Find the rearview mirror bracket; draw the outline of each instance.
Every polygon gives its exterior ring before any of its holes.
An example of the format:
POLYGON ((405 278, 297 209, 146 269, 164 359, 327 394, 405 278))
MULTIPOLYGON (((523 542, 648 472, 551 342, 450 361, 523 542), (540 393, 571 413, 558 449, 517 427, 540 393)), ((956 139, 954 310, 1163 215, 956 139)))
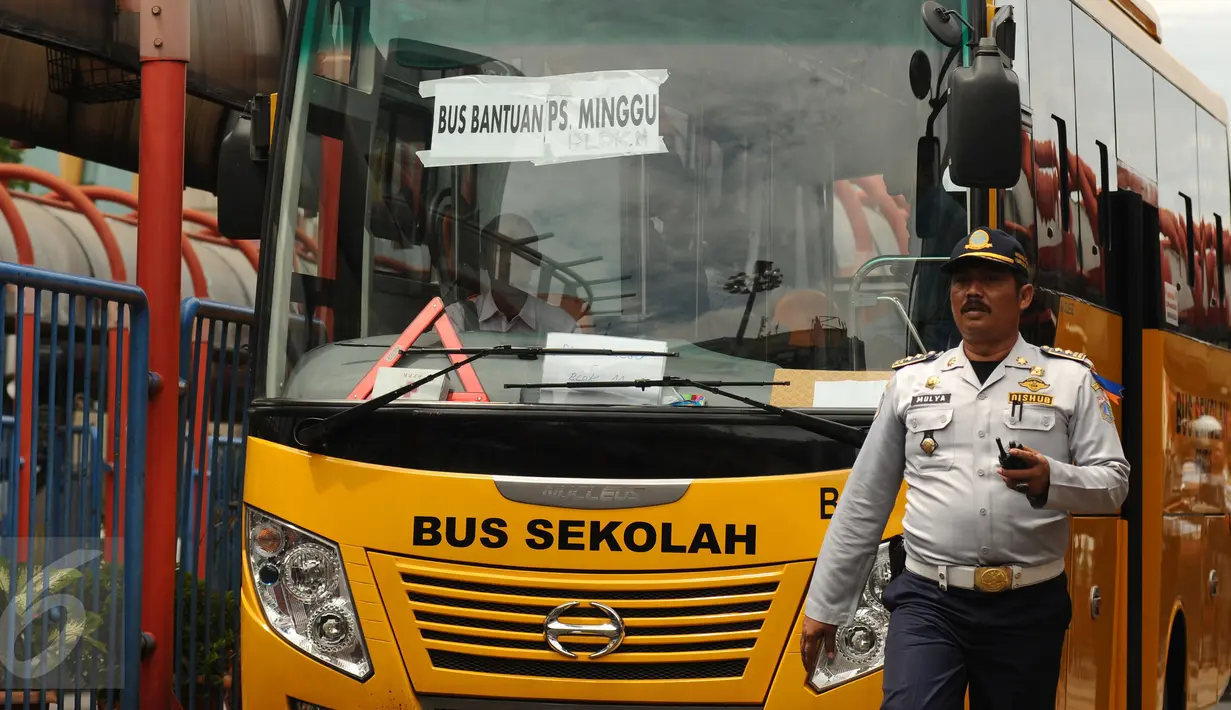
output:
POLYGON ((233 239, 259 239, 261 235, 266 180, 271 143, 272 103, 268 95, 256 95, 247 104, 243 112, 232 114, 220 145, 218 154, 216 187, 218 230, 222 236, 233 239))
POLYGON ((1014 7, 1010 5, 998 7, 992 20, 992 35, 995 39, 996 44, 1003 56, 1005 68, 1011 68, 1015 59, 1016 37, 1016 23, 1014 15, 1014 7))
POLYGON ((248 117, 250 122, 249 137, 249 153, 253 161, 264 162, 268 161, 271 143, 273 120, 270 95, 258 94, 246 104, 244 115, 248 117))

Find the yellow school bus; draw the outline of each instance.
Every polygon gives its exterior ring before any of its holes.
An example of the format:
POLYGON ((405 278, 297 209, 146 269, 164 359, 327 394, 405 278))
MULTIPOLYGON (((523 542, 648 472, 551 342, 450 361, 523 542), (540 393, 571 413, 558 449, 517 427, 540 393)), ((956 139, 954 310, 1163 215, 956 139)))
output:
POLYGON ((950 6, 915 0, 623 0, 294 0, 281 91, 256 99, 222 144, 218 219, 225 234, 263 242, 244 496, 245 540, 239 678, 245 707, 559 710, 563 708, 878 707, 887 617, 880 598, 901 529, 901 504, 890 519, 853 623, 840 630, 836 663, 811 674, 799 661, 800 616, 813 562, 894 362, 958 344, 939 264, 973 227, 992 224, 1016 234, 1032 257, 1038 295, 1022 326, 1030 342, 1088 354, 1117 403, 1113 410, 1133 466, 1132 492, 1119 516, 1074 517, 1068 568, 1074 611, 1057 703, 1065 709, 1211 706, 1231 679, 1226 440, 1231 364, 1224 224, 1231 215, 1226 105, 1166 52, 1154 10, 1134 0, 950 0, 950 6))

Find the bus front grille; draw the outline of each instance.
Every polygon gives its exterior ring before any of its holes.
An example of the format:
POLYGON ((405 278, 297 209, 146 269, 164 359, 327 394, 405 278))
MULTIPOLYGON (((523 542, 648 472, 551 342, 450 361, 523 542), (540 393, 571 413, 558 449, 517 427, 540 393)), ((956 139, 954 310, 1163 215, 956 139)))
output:
MULTIPOLYGON (((633 586, 613 579, 589 589, 471 581, 419 572, 404 572, 401 576, 421 636, 427 645, 433 667, 484 673, 557 678, 624 680, 681 680, 741 676, 779 585, 775 576, 753 575, 744 583, 712 585, 715 580, 693 579, 692 583, 660 587, 633 586), (592 604, 596 602, 613 609, 624 629, 622 641, 607 657, 655 656, 655 660, 625 663, 576 663, 550 648, 545 639, 545 621, 557 606, 574 601, 592 605, 572 608, 559 618, 564 623, 581 626, 609 621, 608 614, 592 604), (457 652, 461 649, 496 651, 509 648, 530 651, 543 659, 457 652), (704 652, 722 652, 718 658, 691 660, 704 652), (476 612, 493 612, 500 619, 476 616, 476 612), (518 616, 525 621, 509 621, 518 616)), ((609 638, 560 635, 560 646, 582 658, 607 646, 609 638)))
MULTIPOLYGON (((794 564, 749 569, 659 573, 558 573, 505 570, 370 554, 391 620, 416 686, 431 684, 431 676, 465 676, 471 678, 470 693, 496 679, 593 683, 727 681, 767 688, 798 611, 809 566, 794 564), (561 649, 553 649, 546 636, 549 616, 564 626, 555 635, 561 649), (570 635, 567 628, 589 630, 602 627, 608 630, 595 635, 570 635), (612 645, 617 635, 620 643, 596 659, 590 655, 612 645), (472 685, 479 678, 486 679, 482 686, 472 685)), ((559 687, 537 685, 536 691, 559 687)), ((449 692, 443 687, 423 692, 449 692)))

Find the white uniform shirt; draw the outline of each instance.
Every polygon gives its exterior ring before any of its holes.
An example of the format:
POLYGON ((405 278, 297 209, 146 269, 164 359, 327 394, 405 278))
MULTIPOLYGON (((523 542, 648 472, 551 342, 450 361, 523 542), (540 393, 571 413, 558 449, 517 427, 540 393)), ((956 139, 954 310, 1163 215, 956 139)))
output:
MULTIPOLYGON (((498 309, 490 293, 483 290, 475 302, 478 323, 480 331, 513 332, 572 333, 580 331, 578 323, 564 310, 540 299, 533 295, 527 297, 520 312, 510 320, 498 309)), ((455 328, 460 331, 465 330, 464 307, 459 301, 446 306, 445 312, 451 320, 455 328)))
POLYGON ((925 564, 956 566, 1038 565, 1064 558, 1069 541, 1069 513, 1108 514, 1116 512, 1128 493, 1129 471, 1106 394, 1093 377, 1091 362, 1083 357, 1032 345, 1020 337, 1015 347, 982 384, 961 348, 899 361, 838 504, 817 559, 804 612, 812 619, 837 625, 850 621, 903 480, 908 484, 903 524, 906 554, 925 564), (1007 450, 1017 441, 1049 457, 1051 482, 1045 506, 1035 510, 1026 496, 1008 487, 996 472, 999 463, 998 436, 1007 450))

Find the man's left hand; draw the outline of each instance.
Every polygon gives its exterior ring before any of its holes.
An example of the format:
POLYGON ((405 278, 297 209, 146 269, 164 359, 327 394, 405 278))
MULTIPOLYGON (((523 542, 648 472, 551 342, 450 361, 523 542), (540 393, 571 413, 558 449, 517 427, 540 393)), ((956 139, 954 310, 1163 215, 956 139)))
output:
POLYGON ((1008 487, 1013 488, 1020 483, 1027 483, 1029 487, 1029 495, 1038 496, 1048 491, 1050 479, 1050 465, 1048 459, 1042 454, 1028 447, 1023 447, 1010 449, 1008 453, 1030 464, 1029 468, 1019 469, 1006 469, 998 467, 997 471, 1008 487))

